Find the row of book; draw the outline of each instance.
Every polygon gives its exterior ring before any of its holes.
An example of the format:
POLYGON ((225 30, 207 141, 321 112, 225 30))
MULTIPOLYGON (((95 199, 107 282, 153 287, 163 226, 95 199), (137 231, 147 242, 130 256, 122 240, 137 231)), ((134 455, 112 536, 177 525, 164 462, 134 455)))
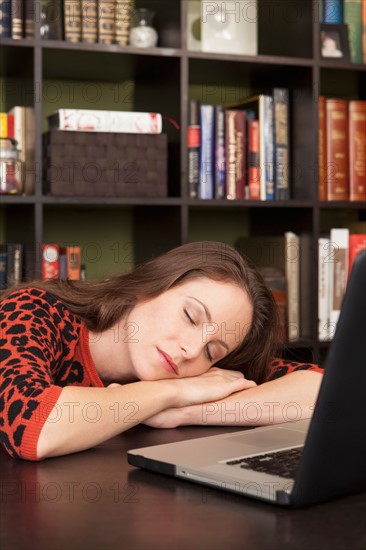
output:
POLYGON ((335 228, 330 231, 330 235, 325 237, 320 237, 318 243, 318 339, 321 341, 331 340, 334 335, 341 307, 344 294, 346 290, 348 280, 355 257, 362 250, 366 250, 366 228, 363 233, 351 233, 348 228, 335 228))
POLYGON ((79 42, 126 45, 128 41, 131 15, 131 0, 54 0, 39 2, 32 0, 0 0, 0 37, 7 37, 15 39, 30 38, 34 37, 35 31, 35 19, 40 16, 41 24, 41 36, 46 39, 63 40, 75 43, 79 42))
MULTIPOLYGON (((52 278, 75 280, 84 280, 86 277, 86 271, 85 264, 81 264, 81 251, 80 246, 73 245, 63 246, 46 243, 42 245, 42 264, 41 279, 44 280, 52 278)), ((0 290, 6 289, 23 282, 38 278, 35 269, 35 255, 32 247, 21 243, 9 243, 5 244, 0 244, 0 290)))
POLYGON ((290 122, 289 107, 289 91, 285 88, 274 88, 272 95, 262 94, 247 98, 228 106, 203 104, 193 98, 189 103, 189 113, 187 137, 189 194, 191 198, 212 199, 286 200, 290 198, 290 156, 289 133, 290 122))
POLYGON ((319 168, 319 200, 366 201, 366 101, 360 100, 350 100, 320 96, 318 105, 319 131, 319 148, 318 152, 319 168))
POLYGON ((348 35, 351 63, 366 64, 366 5, 365 0, 320 0, 320 21, 327 24, 334 24, 338 25, 345 24, 348 29, 348 35))
MULTIPOLYGON (((305 341, 313 337, 311 287, 313 258, 312 237, 307 234, 299 234, 289 231, 281 236, 240 237, 234 245, 240 253, 250 258, 260 271, 267 285, 271 289, 279 309, 282 340, 292 342, 305 341)), ((354 259, 360 250, 366 249, 366 229, 364 225, 351 230, 347 228, 334 228, 325 236, 320 237, 318 243, 318 340, 323 341, 332 340, 337 323, 345 290, 354 259)))

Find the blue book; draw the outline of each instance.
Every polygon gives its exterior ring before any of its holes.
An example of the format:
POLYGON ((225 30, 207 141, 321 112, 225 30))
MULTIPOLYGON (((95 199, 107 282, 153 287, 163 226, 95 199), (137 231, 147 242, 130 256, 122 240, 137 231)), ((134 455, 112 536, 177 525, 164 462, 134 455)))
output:
POLYGON ((0 38, 11 38, 11 0, 0 0, 0 38))
POLYGON ((275 198, 274 185, 274 129, 273 118, 274 120, 273 111, 273 96, 265 96, 264 109, 264 119, 263 121, 265 153, 264 163, 265 181, 265 200, 272 200, 275 198))
POLYGON ((323 0, 323 18, 322 22, 328 24, 339 24, 343 23, 343 4, 342 0, 323 0))
POLYGON ((200 162, 200 173, 199 190, 198 198, 203 199, 214 199, 214 166, 215 162, 214 151, 214 130, 215 108, 213 105, 200 105, 201 131, 200 162))

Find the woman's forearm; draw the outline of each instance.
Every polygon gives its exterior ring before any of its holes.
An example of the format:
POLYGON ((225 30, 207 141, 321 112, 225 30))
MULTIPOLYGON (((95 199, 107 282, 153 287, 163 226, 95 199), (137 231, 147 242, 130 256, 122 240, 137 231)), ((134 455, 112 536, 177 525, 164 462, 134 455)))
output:
MULTIPOLYGON (((170 416, 165 418, 165 424, 170 423, 170 428, 174 425, 227 425, 258 426, 298 420, 311 417, 315 404, 322 378, 322 374, 309 371, 298 371, 269 382, 230 395, 222 400, 174 410, 170 416)), ((160 425, 164 428, 164 420, 160 425)))

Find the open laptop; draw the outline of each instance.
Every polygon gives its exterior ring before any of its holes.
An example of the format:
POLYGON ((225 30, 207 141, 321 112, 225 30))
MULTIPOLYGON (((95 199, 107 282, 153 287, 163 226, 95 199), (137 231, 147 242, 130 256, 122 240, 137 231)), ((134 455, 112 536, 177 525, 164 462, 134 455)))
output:
POLYGON ((237 432, 130 450, 128 454, 128 462, 138 467, 281 505, 299 507, 366 490, 366 251, 361 251, 355 260, 344 299, 334 338, 330 348, 325 366, 325 371, 312 419, 251 429, 237 432))

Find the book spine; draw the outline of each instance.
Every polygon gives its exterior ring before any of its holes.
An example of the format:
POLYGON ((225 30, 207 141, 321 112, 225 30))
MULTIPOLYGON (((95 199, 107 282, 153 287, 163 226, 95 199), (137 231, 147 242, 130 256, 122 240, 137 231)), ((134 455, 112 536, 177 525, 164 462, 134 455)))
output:
POLYGON ((348 271, 349 243, 349 230, 345 228, 331 229, 330 238, 331 255, 330 270, 330 297, 329 314, 331 337, 333 337, 336 328, 347 283, 348 271))
POLYGON ((123 111, 107 111, 95 110, 73 109, 59 109, 56 114, 52 115, 48 118, 49 122, 49 129, 54 129, 68 131, 130 133, 155 134, 160 134, 162 130, 162 117, 160 113, 131 112, 123 111))
POLYGON ((118 45, 122 46, 126 46, 128 44, 129 36, 130 25, 131 11, 131 4, 130 0, 117 0, 116 6, 115 19, 115 41, 118 45))
POLYGON ((350 193, 350 201, 366 201, 366 101, 356 100, 349 102, 349 141, 350 193))
POLYGON ((200 172, 199 195, 200 199, 214 199, 214 105, 201 105, 200 108, 201 130, 200 164, 200 172))
POLYGON ((246 129, 246 112, 242 110, 235 111, 235 184, 235 199, 245 199, 245 185, 246 177, 245 170, 246 164, 245 151, 246 129))
POLYGON ((70 280, 80 280, 81 253, 80 246, 66 246, 67 266, 67 278, 70 280))
POLYGON ((24 34, 25 38, 33 38, 35 35, 35 0, 24 0, 25 3, 24 8, 24 34))
POLYGON ((275 196, 274 181, 274 137, 273 114, 273 99, 270 95, 265 97, 264 118, 264 129, 265 159, 264 163, 265 181, 265 200, 274 200, 275 196))
POLYGON ((113 43, 115 39, 115 22, 116 0, 99 0, 99 24, 98 28, 99 38, 99 43, 109 45, 113 43))
POLYGON ((348 125, 348 101, 341 99, 326 99, 326 125, 327 147, 327 190, 328 200, 341 200, 345 201, 349 200, 349 148, 348 125))
POLYGON ((23 279, 23 245, 19 243, 9 243, 7 246, 7 288, 21 283, 23 279))
POLYGON ((225 110, 223 106, 217 105, 215 108, 215 176, 215 198, 220 199, 225 198, 226 192, 226 177, 225 154, 225 110))
POLYGON ((300 337, 301 330, 300 329, 300 257, 301 259, 300 249, 299 236, 292 232, 285 232, 285 267, 287 290, 287 299, 288 339, 290 341, 297 341, 300 337))
POLYGON ((43 244, 42 249, 42 280, 57 278, 59 277, 59 266, 60 248, 58 244, 43 244))
POLYGON ((318 239, 318 337, 319 341, 328 341, 330 338, 329 321, 330 279, 330 257, 329 253, 330 247, 330 239, 328 238, 322 237, 318 239))
POLYGON ((348 27, 349 42, 351 61, 353 63, 358 63, 362 64, 363 60, 362 43, 362 35, 363 31, 362 26, 362 0, 344 0, 344 23, 346 23, 348 27))
POLYGON ((98 39, 98 0, 81 0, 81 38, 82 42, 91 43, 97 43, 98 39))
POLYGON ((6 245, 0 245, 0 290, 2 290, 6 289, 7 285, 7 249, 6 245))
POLYGON ((361 234, 349 234, 349 248, 348 271, 348 278, 352 269, 353 263, 358 253, 366 249, 366 234, 365 233, 361 234))
POLYGON ((259 122, 256 118, 255 120, 248 120, 248 176, 249 198, 251 200, 260 200, 260 177, 259 154, 259 122))
POLYGON ((200 151, 201 133, 199 113, 199 101, 191 99, 189 103, 189 116, 187 132, 187 148, 188 170, 189 198, 198 198, 199 178, 199 159, 200 151))
POLYGON ((59 264, 59 279, 62 280, 67 280, 67 259, 66 248, 64 247, 60 247, 59 264))
POLYGON ((226 169, 226 198, 230 200, 235 200, 236 196, 236 170, 235 165, 236 161, 235 154, 236 145, 235 136, 235 123, 236 111, 229 109, 225 111, 225 147, 226 169))
POLYGON ((12 27, 11 22, 11 0, 0 0, 0 38, 11 38, 11 31, 12 27))
POLYGON ((259 133, 260 145, 259 149, 260 171, 260 200, 266 200, 266 170, 265 166, 266 160, 266 154, 265 131, 265 104, 266 100, 264 95, 260 95, 259 100, 258 114, 259 124, 259 133))
POLYGON ((7 138, 8 136, 8 117, 7 113, 1 112, 0 113, 0 138, 7 138))
POLYGON ((65 41, 76 43, 80 42, 81 38, 81 0, 63 0, 64 4, 64 35, 65 41))
POLYGON ((8 138, 15 139, 15 126, 14 115, 10 114, 7 114, 7 136, 8 138))
POLYGON ((318 192, 318 197, 320 201, 327 201, 327 179, 326 156, 326 147, 327 143, 326 134, 326 123, 325 100, 325 96, 319 96, 318 103, 318 185, 319 183, 318 192))
POLYGON ((289 91, 285 88, 274 88, 273 93, 274 127, 275 181, 275 196, 276 200, 288 200, 290 197, 290 191, 289 187, 290 175, 289 124, 289 91))
POLYGON ((310 339, 312 335, 311 286, 312 264, 312 240, 311 236, 307 234, 300 235, 300 299, 299 303, 300 311, 300 316, 301 338, 306 339, 310 339))
POLYGON ((327 23, 340 24, 343 22, 343 7, 342 0, 323 0, 323 23, 327 23))
POLYGON ((11 38, 16 40, 23 39, 23 32, 24 10, 24 0, 11 0, 11 38))

